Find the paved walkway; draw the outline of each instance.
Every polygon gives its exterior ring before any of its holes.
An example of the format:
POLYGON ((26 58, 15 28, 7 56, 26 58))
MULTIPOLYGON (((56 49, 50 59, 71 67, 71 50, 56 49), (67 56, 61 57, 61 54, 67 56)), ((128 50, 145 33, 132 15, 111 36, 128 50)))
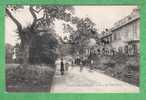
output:
POLYGON ((85 67, 81 73, 79 67, 77 67, 71 68, 71 66, 67 72, 66 72, 64 76, 61 76, 58 68, 56 71, 56 73, 54 78, 53 85, 51 89, 51 92, 60 93, 124 93, 139 92, 139 88, 130 84, 127 83, 113 78, 103 74, 98 71, 94 71, 90 72, 89 69, 86 68, 85 67))

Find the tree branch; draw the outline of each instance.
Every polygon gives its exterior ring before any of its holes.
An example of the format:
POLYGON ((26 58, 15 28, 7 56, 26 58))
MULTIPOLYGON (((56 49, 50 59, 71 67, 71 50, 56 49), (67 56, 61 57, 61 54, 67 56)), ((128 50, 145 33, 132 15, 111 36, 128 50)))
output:
POLYGON ((37 21, 37 17, 35 13, 35 12, 38 13, 44 8, 42 8, 39 10, 38 11, 33 8, 33 6, 30 6, 29 9, 30 12, 33 17, 32 29, 34 27, 37 21))
POLYGON ((32 6, 30 6, 29 9, 30 12, 33 17, 32 29, 35 25, 37 20, 37 17, 32 6))
POLYGON ((23 41, 23 37, 24 37, 22 26, 18 20, 12 15, 10 11, 6 8, 6 12, 8 16, 12 19, 12 21, 16 24, 18 32, 17 32, 21 40, 22 41, 23 41))
POLYGON ((39 9, 38 11, 34 9, 33 10, 37 13, 39 13, 43 8, 39 9))
POLYGON ((6 8, 6 12, 7 14, 13 21, 16 25, 20 36, 21 36, 22 28, 22 26, 16 18, 12 15, 10 11, 6 8))

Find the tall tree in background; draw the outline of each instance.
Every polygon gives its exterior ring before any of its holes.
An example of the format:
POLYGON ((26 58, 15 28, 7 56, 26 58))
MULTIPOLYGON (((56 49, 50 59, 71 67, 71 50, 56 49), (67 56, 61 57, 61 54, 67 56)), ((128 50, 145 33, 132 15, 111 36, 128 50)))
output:
POLYGON ((6 44, 6 63, 13 63, 14 62, 13 58, 14 52, 14 47, 10 44, 6 44))
POLYGON ((6 12, 7 16, 11 18, 14 23, 16 24, 17 28, 18 37, 19 37, 21 41, 20 45, 22 50, 23 50, 22 56, 23 58, 23 62, 24 64, 28 64, 29 63, 30 51, 30 47, 32 44, 33 39, 38 35, 41 35, 49 31, 50 31, 52 25, 55 20, 55 19, 59 19, 67 21, 70 21, 71 19, 71 14, 74 12, 73 7, 69 6, 50 6, 46 5, 40 6, 29 6, 29 11, 31 14, 33 18, 33 22, 28 27, 24 28, 22 28, 22 25, 17 18, 14 17, 13 13, 19 9, 23 9, 25 6, 12 5, 8 5, 6 8, 6 12), (39 18, 38 19, 36 14, 37 14, 42 11, 43 13, 43 17, 39 18))
POLYGON ((98 38, 97 33, 97 29, 96 31, 95 24, 88 18, 83 18, 81 19, 77 18, 79 19, 76 18, 77 21, 74 21, 74 25, 75 24, 77 29, 75 31, 69 24, 65 24, 64 32, 65 30, 65 32, 69 32, 70 34, 70 41, 74 42, 73 43, 72 47, 73 53, 77 53, 77 52, 81 55, 83 52, 85 47, 88 47, 89 42, 90 38, 96 38, 96 39, 98 38))

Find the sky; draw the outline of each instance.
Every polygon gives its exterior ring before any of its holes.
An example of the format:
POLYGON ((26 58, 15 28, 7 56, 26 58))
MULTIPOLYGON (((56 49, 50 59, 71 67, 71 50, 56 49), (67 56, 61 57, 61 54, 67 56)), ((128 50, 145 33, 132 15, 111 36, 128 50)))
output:
MULTIPOLYGON (((137 7, 138 6, 74 6, 75 10, 75 14, 74 15, 81 18, 88 17, 97 25, 95 26, 99 32, 103 31, 106 28, 111 28, 114 23, 125 17, 131 13, 133 9, 137 7)), ((16 39, 18 38, 16 32, 16 26, 13 22, 9 17, 6 17, 5 20, 5 42, 14 45, 18 42, 20 42, 16 39)), ((31 24, 32 20, 31 14, 29 12, 27 6, 25 9, 21 10, 18 11, 14 14, 17 19, 21 22, 23 27, 25 27, 29 24, 31 24)), ((64 22, 60 21, 55 21, 55 29, 57 34, 61 36, 63 32, 63 29, 62 31, 63 26, 61 24, 64 22)), ((37 17, 42 17, 40 16, 39 16, 37 17)))

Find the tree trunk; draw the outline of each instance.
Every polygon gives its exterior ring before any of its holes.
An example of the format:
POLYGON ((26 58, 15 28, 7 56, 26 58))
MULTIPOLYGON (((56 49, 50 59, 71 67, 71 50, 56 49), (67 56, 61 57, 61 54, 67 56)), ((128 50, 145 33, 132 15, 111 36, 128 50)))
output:
POLYGON ((6 8, 6 12, 7 14, 12 20, 16 25, 17 27, 18 33, 20 37, 20 40, 23 36, 24 35, 20 32, 22 32, 22 26, 18 20, 12 15, 10 11, 6 8))
POLYGON ((30 48, 29 44, 25 43, 23 47, 24 47, 22 52, 23 56, 22 59, 23 57, 23 63, 24 65, 28 65, 29 63, 29 54, 30 56, 29 52, 30 48))
MULTIPOLYGON (((29 33, 25 34, 27 33, 23 32, 23 29, 21 23, 17 20, 19 19, 17 19, 12 15, 11 11, 7 8, 6 7, 6 12, 7 14, 12 20, 16 25, 17 26, 18 34, 21 40, 21 42, 22 48, 21 46, 22 52, 22 64, 24 64, 28 65, 29 63, 29 58, 30 54, 29 51, 30 53, 30 49, 31 41, 33 40, 29 40, 33 38, 31 35, 31 38, 28 34, 28 36, 25 36, 29 33)), ((34 8, 30 6, 30 8, 29 9, 31 14, 33 18, 33 23, 31 28, 33 29, 34 25, 36 24, 37 18, 36 14, 34 13, 37 12, 33 9, 34 8)), ((31 30, 30 29, 30 34, 32 34, 31 30)))

